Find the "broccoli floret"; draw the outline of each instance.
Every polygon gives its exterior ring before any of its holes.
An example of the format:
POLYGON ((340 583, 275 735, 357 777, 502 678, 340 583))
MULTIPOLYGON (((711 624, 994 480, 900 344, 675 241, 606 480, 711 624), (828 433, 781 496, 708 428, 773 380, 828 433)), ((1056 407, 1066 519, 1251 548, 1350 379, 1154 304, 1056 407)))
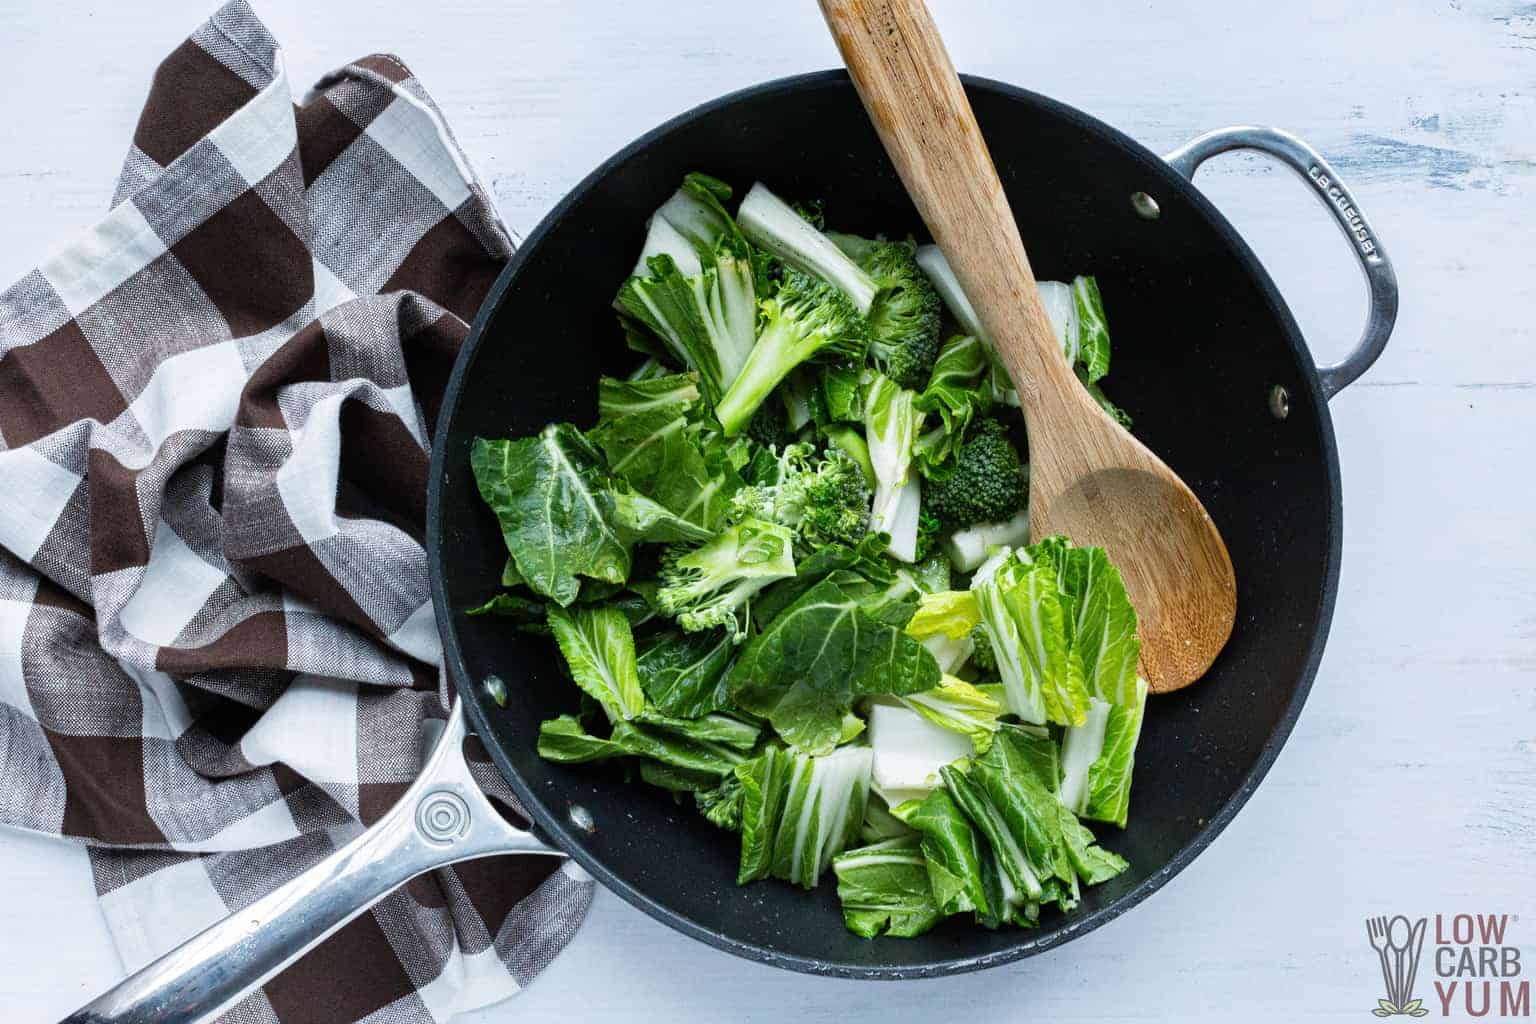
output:
POLYGON ((762 328, 739 374, 716 405, 716 414, 727 436, 740 434, 763 401, 793 368, 811 359, 863 359, 867 347, 868 325, 852 302, 834 286, 795 269, 787 267, 775 294, 759 302, 762 328))
POLYGON ((941 298, 917 264, 911 243, 875 242, 859 263, 877 284, 878 290, 868 315, 870 326, 870 358, 882 372, 905 388, 921 391, 927 383, 940 349, 941 298))
POLYGON ((787 418, 786 411, 782 404, 773 402, 765 402, 759 407, 750 420, 746 429, 746 436, 764 448, 781 448, 792 442, 794 435, 787 418))
POLYGON ((917 540, 915 552, 915 562, 926 562, 942 532, 942 523, 939 517, 928 511, 920 510, 918 521, 917 540))
POLYGON ((752 518, 778 523, 793 528, 793 524, 785 522, 778 515, 781 486, 792 475, 799 472, 809 446, 801 444, 790 444, 781 449, 771 448, 757 452, 751 467, 750 485, 739 489, 732 495, 728 517, 731 522, 742 522, 752 518))
POLYGON ((791 204, 791 208, 808 224, 820 231, 825 231, 825 200, 819 199, 800 200, 791 204))
POLYGON ((771 582, 795 575, 792 531, 778 524, 750 517, 729 527, 698 548, 673 547, 663 554, 656 603, 663 613, 673 617, 686 632, 725 626, 738 642, 745 636, 744 616, 739 615, 754 595, 771 582))
POLYGON ((949 530, 963 529, 976 523, 1008 520, 1023 506, 1027 498, 1027 476, 1003 424, 995 419, 985 418, 975 423, 952 468, 928 481, 924 496, 928 509, 937 515, 949 530))
POLYGON ((997 671, 997 665, 989 634, 983 625, 978 624, 970 630, 970 637, 973 643, 973 650, 970 656, 970 663, 981 672, 992 673, 997 671))
POLYGON ((719 785, 713 789, 701 790, 694 793, 695 802, 700 813, 713 824, 728 831, 740 831, 743 790, 740 780, 733 774, 728 774, 719 785))
POLYGON ((739 521, 752 518, 769 520, 795 530, 801 551, 811 551, 833 543, 854 546, 868 532, 871 492, 858 465, 846 453, 834 448, 818 457, 810 444, 793 444, 782 450, 773 477, 737 491, 732 500, 732 519, 739 521))
POLYGON ((809 548, 818 548, 835 543, 854 546, 865 536, 869 526, 871 492, 857 463, 839 449, 830 449, 813 473, 800 484, 802 516, 798 531, 809 548))

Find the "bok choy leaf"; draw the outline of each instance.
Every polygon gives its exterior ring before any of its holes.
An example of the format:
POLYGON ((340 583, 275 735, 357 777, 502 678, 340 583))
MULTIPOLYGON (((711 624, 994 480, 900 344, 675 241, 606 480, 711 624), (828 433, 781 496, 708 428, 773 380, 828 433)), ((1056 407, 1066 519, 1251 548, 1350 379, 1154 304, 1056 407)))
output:
POLYGON ((769 747, 761 755, 735 769, 742 786, 742 843, 738 882, 743 883, 771 875, 808 888, 813 887, 834 858, 856 838, 865 813, 870 784, 871 754, 869 748, 845 747, 823 756, 812 756, 769 747))
POLYGON ((850 931, 867 939, 886 934, 895 937, 914 937, 931 929, 942 917, 929 885, 927 863, 917 836, 888 839, 840 854, 833 862, 838 894, 846 925, 850 931))

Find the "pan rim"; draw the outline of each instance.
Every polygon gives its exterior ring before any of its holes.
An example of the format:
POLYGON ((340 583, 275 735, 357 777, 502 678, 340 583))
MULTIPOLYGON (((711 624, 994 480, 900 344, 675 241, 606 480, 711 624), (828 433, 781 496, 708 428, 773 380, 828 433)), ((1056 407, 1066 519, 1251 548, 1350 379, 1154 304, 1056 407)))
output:
MULTIPOLYGON (((1314 361, 1288 307, 1266 270, 1235 228, 1195 186, 1140 143, 1111 126, 1071 106, 1008 83, 971 75, 960 75, 967 89, 986 91, 1042 108, 1119 150, 1139 164, 1162 189, 1178 191, 1205 217, 1259 288, 1267 308, 1289 345, 1316 414, 1329 498, 1327 513, 1328 542, 1317 628, 1308 647, 1294 693, 1258 757, 1227 801, 1162 868, 1108 905, 1073 918, 1063 927, 1044 936, 1021 930, 1018 943, 980 956, 939 959, 927 963, 874 966, 784 953, 710 929, 665 906, 619 877, 572 838, 572 826, 550 810, 514 769, 498 742, 484 742, 495 766, 520 799, 539 831, 612 892, 658 921, 704 943, 746 959, 809 974, 855 979, 903 980, 945 976, 986 969, 1042 953, 1109 923, 1146 900, 1204 851, 1243 808, 1268 773, 1292 731, 1315 680, 1332 623, 1339 580, 1342 543, 1342 493, 1337 446, 1330 413, 1314 361)), ((834 69, 783 77, 736 90, 689 109, 639 136, 589 172, 545 215, 514 252, 484 300, 456 357, 434 430, 429 474, 426 537, 431 592, 446 667, 454 681, 471 679, 445 592, 441 506, 448 428, 458 408, 464 380, 474 362, 487 327, 525 263, 544 238, 608 171, 695 119, 744 100, 840 84, 853 88, 846 71, 834 69)), ((472 728, 483 738, 489 734, 487 711, 473 685, 460 691, 472 728)))

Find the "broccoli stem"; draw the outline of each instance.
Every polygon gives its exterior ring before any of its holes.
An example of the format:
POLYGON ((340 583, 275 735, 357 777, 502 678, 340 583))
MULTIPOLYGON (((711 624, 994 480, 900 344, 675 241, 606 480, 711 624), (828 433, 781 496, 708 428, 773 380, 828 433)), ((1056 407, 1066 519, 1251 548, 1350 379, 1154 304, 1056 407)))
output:
POLYGON ((773 320, 765 327, 737 376, 717 405, 716 414, 727 437, 734 437, 745 429, 759 406, 790 371, 822 348, 820 339, 807 336, 783 320, 773 320))

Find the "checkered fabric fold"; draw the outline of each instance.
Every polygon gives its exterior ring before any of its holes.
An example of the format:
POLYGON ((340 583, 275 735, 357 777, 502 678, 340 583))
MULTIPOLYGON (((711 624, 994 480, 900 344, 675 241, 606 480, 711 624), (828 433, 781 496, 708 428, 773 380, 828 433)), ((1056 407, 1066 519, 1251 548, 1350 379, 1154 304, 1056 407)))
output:
MULTIPOLYGON (((89 232, 0 294, 0 767, 0 823, 86 842, 103 913, 130 971, 329 854, 388 809, 415 775, 446 700, 422 543, 429 437, 449 369, 475 309, 513 246, 432 100, 399 60, 375 55, 345 66, 295 104, 279 48, 243 0, 225 5, 158 68, 110 212, 89 232)), ((576 930, 591 899, 591 880, 540 858, 496 858, 437 872, 390 896, 226 1015, 237 1022, 440 1021, 515 993, 546 965, 576 930)))

